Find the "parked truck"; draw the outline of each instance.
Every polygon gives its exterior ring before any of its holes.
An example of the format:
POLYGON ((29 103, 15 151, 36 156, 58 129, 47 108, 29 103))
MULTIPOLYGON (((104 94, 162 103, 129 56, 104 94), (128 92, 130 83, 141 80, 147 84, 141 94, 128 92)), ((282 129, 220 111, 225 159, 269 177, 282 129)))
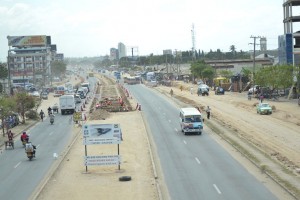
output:
POLYGON ((74 95, 63 95, 59 97, 59 105, 61 112, 62 115, 66 114, 64 113, 68 113, 73 114, 74 113, 76 108, 75 106, 75 102, 74 95))

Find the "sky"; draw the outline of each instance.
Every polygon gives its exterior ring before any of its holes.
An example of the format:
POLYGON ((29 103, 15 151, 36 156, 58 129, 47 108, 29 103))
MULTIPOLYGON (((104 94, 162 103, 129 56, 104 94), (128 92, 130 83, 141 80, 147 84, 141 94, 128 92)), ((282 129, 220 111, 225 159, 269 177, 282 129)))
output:
MULTIPOLYGON (((129 48, 134 48, 139 56, 154 54, 161 55, 165 49, 186 51, 191 50, 193 46, 192 33, 194 33, 195 49, 206 52, 213 50, 229 51, 230 45, 235 45, 236 49, 246 51, 253 50, 253 40, 252 36, 261 36, 267 38, 267 49, 274 49, 278 48, 278 35, 284 34, 283 23, 283 0, 173 0, 47 0, 0 0, 0 62, 6 62, 8 47, 7 36, 44 35, 51 36, 52 44, 56 44, 58 53, 63 53, 65 57, 89 57, 109 55, 110 48, 117 48, 120 41, 129 48)), ((294 24, 294 30, 298 28, 294 24)))

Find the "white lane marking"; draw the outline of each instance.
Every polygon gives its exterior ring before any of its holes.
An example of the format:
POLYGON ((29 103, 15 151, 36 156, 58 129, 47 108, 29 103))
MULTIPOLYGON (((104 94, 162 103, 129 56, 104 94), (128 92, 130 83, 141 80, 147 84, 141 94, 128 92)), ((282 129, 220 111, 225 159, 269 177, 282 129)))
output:
POLYGON ((214 187, 219 194, 221 194, 221 192, 217 186, 216 184, 213 184, 214 187))
POLYGON ((41 145, 39 144, 35 147, 37 148, 41 145))
POLYGON ((187 143, 184 139, 183 142, 184 144, 188 144, 187 143))
POLYGON ((177 132, 179 131, 175 128, 174 130, 177 132))
POLYGON ((49 135, 52 135, 53 133, 54 132, 50 132, 49 135))
POLYGON ((22 163, 20 162, 18 163, 13 167, 16 168, 22 163))
POLYGON ((200 160, 196 157, 195 158, 196 162, 199 164, 201 164, 200 160))
POLYGON ((171 120, 167 120, 169 121, 170 124, 171 122, 171 120))

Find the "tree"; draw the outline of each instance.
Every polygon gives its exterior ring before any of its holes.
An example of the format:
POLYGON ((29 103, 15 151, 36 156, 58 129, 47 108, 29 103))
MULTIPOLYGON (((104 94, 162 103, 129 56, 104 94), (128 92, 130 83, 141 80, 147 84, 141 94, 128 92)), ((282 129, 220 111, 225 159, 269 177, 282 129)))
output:
POLYGON ((212 79, 214 75, 214 71, 212 67, 210 65, 206 64, 204 60, 199 60, 201 61, 196 61, 191 64, 191 68, 190 69, 193 76, 197 78, 206 79, 212 79))
POLYGON ((281 87, 285 88, 291 86, 293 83, 293 73, 294 67, 290 65, 280 65, 278 66, 269 66, 262 68, 256 72, 255 77, 255 82, 260 85, 262 86, 266 86, 271 87, 272 91, 281 87))
POLYGON ((6 79, 8 76, 8 70, 6 66, 6 63, 1 63, 0 61, 0 79, 6 79))
POLYGON ((18 112, 19 113, 21 114, 23 123, 25 123, 25 113, 30 110, 34 108, 35 106, 35 100, 33 96, 30 96, 26 93, 17 93, 15 97, 16 99, 17 108, 18 112))
MULTIPOLYGON (((3 97, 1 98, 0 99, 0 118, 2 122, 3 125, 7 123, 5 123, 5 118, 10 115, 12 111, 15 111, 16 107, 16 103, 14 99, 11 97, 3 97)), ((2 126, 3 136, 5 136, 5 126, 2 126)), ((9 128, 7 127, 6 127, 7 129, 9 128)))
POLYGON ((60 76, 60 75, 65 73, 66 72, 66 68, 67 64, 65 62, 61 61, 52 61, 51 64, 51 73, 55 76, 60 76))

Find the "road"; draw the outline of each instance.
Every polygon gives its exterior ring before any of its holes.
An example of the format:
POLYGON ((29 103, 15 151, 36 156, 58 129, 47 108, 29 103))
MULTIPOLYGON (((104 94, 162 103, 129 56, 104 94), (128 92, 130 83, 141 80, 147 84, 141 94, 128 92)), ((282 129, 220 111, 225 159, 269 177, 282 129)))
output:
POLYGON ((204 126, 204 131, 201 136, 197 135, 185 136, 181 133, 179 122, 179 109, 173 104, 153 90, 141 85, 127 86, 129 90, 136 99, 142 106, 143 113, 150 128, 162 169, 165 182, 171 199, 228 199, 232 200, 245 199, 277 199, 271 192, 267 190, 265 186, 256 179, 235 160, 206 133, 204 126))
POLYGON ((30 141, 37 146, 36 154, 36 158, 31 161, 29 161, 25 153, 24 148, 19 140, 16 139, 15 144, 15 149, 5 151, 1 154, 0 161, 0 165, 1 169, 0 174, 0 199, 8 199, 13 200, 28 199, 45 175, 55 161, 53 154, 56 153, 60 155, 70 139, 72 135, 72 126, 69 121, 70 117, 58 115, 56 115, 54 125, 51 125, 48 117, 42 122, 40 122, 30 129, 27 133, 30 134, 30 141))
MULTIPOLYGON (((23 199, 28 199, 39 185, 51 167, 56 161, 54 153, 59 156, 62 155, 66 147, 70 142, 74 134, 72 132, 72 122, 71 115, 63 115, 55 113, 55 120, 54 125, 51 126, 48 115, 43 122, 38 123, 27 132, 30 136, 30 141, 37 146, 36 154, 36 158, 31 161, 30 162, 25 153, 24 148, 18 138, 15 139, 15 150, 7 150, 0 154, 0 169, 1 167, 0 176, 0 199, 18 200, 23 199)), ((45 108, 58 102, 58 98, 49 97, 45 104, 50 104, 46 106, 44 104, 44 112, 46 112, 45 108)), ((91 85, 91 93, 93 92, 96 79, 92 78, 90 79, 91 85)), ((81 105, 84 101, 82 103, 76 105, 77 109, 80 109, 81 105)), ((74 83, 73 77, 72 79, 74 83)))

